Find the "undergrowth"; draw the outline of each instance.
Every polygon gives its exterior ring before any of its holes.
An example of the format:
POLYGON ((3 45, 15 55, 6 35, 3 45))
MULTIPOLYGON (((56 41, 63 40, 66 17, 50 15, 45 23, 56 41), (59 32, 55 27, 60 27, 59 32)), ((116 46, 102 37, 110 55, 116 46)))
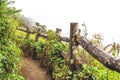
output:
POLYGON ((23 77, 18 74, 20 74, 21 66, 23 65, 20 65, 20 61, 21 51, 17 45, 11 41, 6 39, 2 39, 4 40, 1 40, 0 45, 0 79, 3 80, 19 80, 17 79, 21 80, 25 80, 24 79, 23 77))
MULTIPOLYGON (((23 42, 27 43, 25 44, 31 46, 31 48, 35 48, 37 53, 37 58, 41 59, 40 60, 40 63, 41 67, 45 68, 49 71, 47 72, 50 73, 54 80, 70 80, 68 79, 77 80, 119 80, 120 78, 120 74, 114 71, 110 70, 105 67, 99 62, 86 52, 83 48, 78 48, 80 49, 76 52, 78 52, 77 54, 81 61, 82 65, 82 71, 78 71, 78 70, 74 72, 70 71, 68 63, 70 63, 63 57, 62 53, 64 53, 68 51, 68 44, 63 42, 60 42, 57 35, 52 31, 50 31, 52 30, 48 31, 48 39, 46 39, 40 38, 38 42, 34 42, 34 41, 35 40, 29 39, 23 42)), ((100 46, 100 43, 99 44, 100 46)))

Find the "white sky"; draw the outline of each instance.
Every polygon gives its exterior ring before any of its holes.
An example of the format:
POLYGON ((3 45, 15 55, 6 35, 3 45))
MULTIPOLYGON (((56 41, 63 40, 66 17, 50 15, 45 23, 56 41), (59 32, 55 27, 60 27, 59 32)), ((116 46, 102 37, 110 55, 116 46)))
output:
POLYGON ((112 43, 112 39, 117 42, 120 42, 120 29, 119 31, 120 23, 120 0, 14 0, 16 1, 15 6, 18 9, 22 9, 22 14, 23 14, 32 18, 36 21, 41 22, 39 23, 43 24, 47 26, 47 28, 55 30, 57 28, 55 27, 63 29, 64 37, 69 32, 69 28, 70 22, 78 22, 80 26, 83 22, 85 22, 87 27, 88 33, 90 35, 92 35, 94 33, 99 33, 103 35, 105 43, 112 43))

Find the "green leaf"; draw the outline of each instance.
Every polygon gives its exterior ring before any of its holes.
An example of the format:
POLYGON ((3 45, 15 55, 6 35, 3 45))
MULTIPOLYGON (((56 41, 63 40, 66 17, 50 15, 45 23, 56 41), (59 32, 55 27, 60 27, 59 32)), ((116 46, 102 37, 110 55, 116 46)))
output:
POLYGON ((74 79, 73 77, 73 80, 77 80, 79 79, 75 77, 74 79))
POLYGON ((73 74, 73 72, 69 70, 68 69, 68 74, 71 75, 73 74))
POLYGON ((77 74, 73 74, 74 78, 75 77, 79 76, 77 74))
POLYGON ((2 65, 4 64, 0 63, 0 68, 4 66, 2 65))
POLYGON ((2 54, 0 54, 0 63, 3 58, 2 54))
POLYGON ((93 80, 97 80, 96 79, 93 75, 92 78, 93 80))

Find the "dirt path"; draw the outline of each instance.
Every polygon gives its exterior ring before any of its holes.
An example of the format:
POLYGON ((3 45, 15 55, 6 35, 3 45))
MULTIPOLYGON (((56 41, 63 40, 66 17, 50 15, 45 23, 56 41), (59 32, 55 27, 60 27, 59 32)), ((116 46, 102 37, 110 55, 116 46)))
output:
POLYGON ((22 61, 24 65, 23 70, 22 68, 22 73, 26 80, 50 80, 50 76, 46 74, 46 70, 42 68, 40 68, 39 63, 37 60, 33 60, 28 57, 24 57, 23 56, 22 61))

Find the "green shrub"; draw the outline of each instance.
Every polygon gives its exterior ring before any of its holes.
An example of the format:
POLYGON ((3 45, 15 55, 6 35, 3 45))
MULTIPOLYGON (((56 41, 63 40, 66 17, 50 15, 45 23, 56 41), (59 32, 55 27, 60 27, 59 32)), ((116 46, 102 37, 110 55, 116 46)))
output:
POLYGON ((14 33, 16 29, 16 28, 19 24, 17 16, 18 16, 18 12, 21 10, 16 10, 15 8, 11 7, 10 6, 11 3, 13 3, 13 1, 7 0, 0 0, 0 80, 23 80, 25 79, 21 76, 20 75, 19 73, 20 69, 20 57, 21 51, 17 46, 14 41, 16 37, 15 37, 14 33))
POLYGON ((20 68, 21 70, 20 63, 20 59, 21 51, 16 45, 16 44, 9 40, 5 39, 3 39, 0 44, 0 79, 3 80, 16 80, 17 77, 19 80, 24 80, 19 74, 20 68))

